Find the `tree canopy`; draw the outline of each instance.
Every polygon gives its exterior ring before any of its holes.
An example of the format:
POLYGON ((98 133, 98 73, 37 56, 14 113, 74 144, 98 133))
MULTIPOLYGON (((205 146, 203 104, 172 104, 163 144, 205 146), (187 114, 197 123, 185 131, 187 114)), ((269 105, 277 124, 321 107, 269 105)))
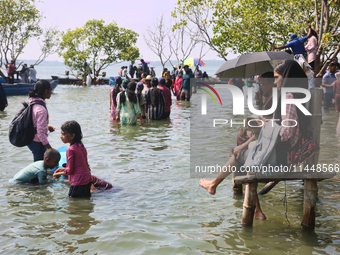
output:
POLYGON ((58 47, 58 32, 55 28, 51 28, 45 31, 40 27, 40 22, 43 17, 35 5, 35 0, 1 0, 0 3, 0 67, 1 67, 7 64, 12 60, 16 61, 21 54, 24 53, 24 49, 31 38, 41 39, 42 41, 41 53, 36 63, 37 65, 50 54, 55 53, 58 47))
POLYGON ((282 45, 288 42, 289 34, 295 33, 299 36, 306 36, 307 23, 311 23, 313 28, 318 32, 320 39, 319 47, 321 59, 320 68, 336 53, 339 45, 339 40, 340 4, 339 0, 287 0, 283 2, 275 0, 178 0, 173 15, 180 14, 184 15, 186 23, 190 26, 194 25, 200 28, 201 32, 205 37, 205 42, 225 60, 228 53, 228 49, 232 49, 236 53, 244 54, 253 52, 274 50, 274 45, 282 45))
POLYGON ((139 56, 139 50, 135 45, 137 41, 138 34, 130 29, 121 28, 114 22, 107 25, 104 24, 104 20, 89 20, 83 27, 65 32, 62 37, 61 48, 59 55, 63 57, 65 65, 74 71, 77 71, 82 74, 86 73, 89 67, 93 70, 95 75, 98 76, 101 70, 116 62, 127 61, 135 61, 139 56))

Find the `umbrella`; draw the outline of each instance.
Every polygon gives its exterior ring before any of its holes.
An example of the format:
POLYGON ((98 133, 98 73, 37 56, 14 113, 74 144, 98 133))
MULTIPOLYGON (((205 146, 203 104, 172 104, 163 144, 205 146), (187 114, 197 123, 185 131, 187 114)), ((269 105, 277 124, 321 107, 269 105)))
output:
MULTIPOLYGON (((136 64, 138 65, 142 65, 142 62, 141 61, 136 64)), ((144 60, 145 63, 150 64, 150 63, 151 62, 147 61, 144 60)))
POLYGON ((294 60, 293 56, 281 51, 277 52, 263 52, 259 52, 243 55, 231 60, 224 62, 215 74, 220 78, 244 78, 262 74, 266 72, 273 71, 276 64, 285 59, 289 59, 294 60))
POLYGON ((192 57, 190 57, 188 58, 183 61, 183 65, 187 65, 191 67, 199 65, 200 66, 205 66, 205 64, 201 59, 192 57))

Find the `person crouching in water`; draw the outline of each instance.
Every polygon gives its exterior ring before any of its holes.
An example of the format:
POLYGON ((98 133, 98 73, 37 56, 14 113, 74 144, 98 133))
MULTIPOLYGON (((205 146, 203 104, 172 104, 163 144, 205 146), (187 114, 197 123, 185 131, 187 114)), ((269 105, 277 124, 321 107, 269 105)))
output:
POLYGON ((135 93, 136 86, 136 82, 129 82, 127 86, 127 90, 120 93, 117 106, 118 117, 117 118, 118 122, 120 120, 122 124, 130 124, 135 125, 137 121, 137 116, 140 120, 142 125, 144 125, 144 122, 142 117, 138 99, 135 93))
POLYGON ((46 184, 47 182, 47 169, 52 169, 58 165, 60 158, 60 153, 56 150, 52 148, 47 150, 44 154, 44 160, 40 160, 30 164, 17 173, 13 178, 13 180, 17 183, 21 183, 42 184, 46 184))

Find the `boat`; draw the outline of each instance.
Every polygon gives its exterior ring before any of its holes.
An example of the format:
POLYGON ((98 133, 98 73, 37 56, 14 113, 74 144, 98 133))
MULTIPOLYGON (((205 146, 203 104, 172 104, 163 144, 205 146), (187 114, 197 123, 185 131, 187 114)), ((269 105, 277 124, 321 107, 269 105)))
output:
POLYGON ((59 84, 74 85, 76 85, 76 83, 82 81, 81 79, 75 78, 62 77, 58 76, 51 76, 52 78, 52 80, 59 80, 59 84))
MULTIPOLYGON (((32 83, 18 83, 12 84, 2 83, 3 88, 5 92, 6 96, 17 95, 28 95, 29 91, 29 89, 34 89, 34 84, 32 83)), ((54 81, 50 81, 52 89, 52 92, 57 86, 59 81, 57 80, 52 80, 54 81)))
MULTIPOLYGON (((82 85, 83 83, 82 79, 75 78, 71 78, 58 76, 51 76, 52 78, 52 80, 59 80, 59 84, 72 85, 82 85)), ((100 77, 99 79, 101 83, 96 85, 102 85, 109 84, 109 78, 107 77, 100 77)), ((91 83, 94 85, 96 84, 91 83)))

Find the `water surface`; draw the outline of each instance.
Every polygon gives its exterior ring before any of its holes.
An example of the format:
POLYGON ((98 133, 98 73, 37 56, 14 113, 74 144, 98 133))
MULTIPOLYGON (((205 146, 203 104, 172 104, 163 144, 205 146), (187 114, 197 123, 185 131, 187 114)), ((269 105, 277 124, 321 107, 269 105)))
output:
MULTIPOLYGON (((234 197, 231 187, 231 178, 226 179, 215 196, 211 196, 197 184, 199 179, 189 178, 190 104, 199 104, 199 97, 194 95, 192 103, 184 102, 174 102, 170 120, 150 122, 144 126, 127 126, 111 125, 109 118, 109 86, 91 87, 58 86, 51 98, 47 102, 51 125, 56 126, 56 132, 50 133, 49 138, 51 145, 56 148, 64 145, 59 138, 61 124, 68 120, 77 120, 81 125, 92 173, 121 188, 112 192, 95 192, 89 200, 67 199, 68 185, 61 182, 38 186, 13 185, 7 182, 16 173, 32 161, 32 156, 27 147, 19 148, 14 147, 7 141, 8 126, 14 115, 21 107, 20 102, 28 99, 23 96, 8 97, 9 105, 5 112, 0 112, 0 205, 0 254, 7 254, 200 254, 204 253, 227 254, 340 254, 340 218, 339 209, 340 183, 338 179, 325 180, 319 183, 319 191, 315 233, 304 232, 300 230, 303 204, 303 187, 301 182, 286 182, 288 201, 288 213, 289 227, 285 217, 286 210, 282 201, 285 191, 285 183, 280 183, 268 194, 260 198, 262 208, 269 220, 263 221, 255 220, 253 229, 242 229, 241 224, 243 197, 234 197)), ((340 163, 339 140, 335 133, 338 116, 336 113, 327 113, 322 128, 320 163, 340 163)), ((231 147, 235 144, 236 130, 225 133, 220 142, 231 147)))

